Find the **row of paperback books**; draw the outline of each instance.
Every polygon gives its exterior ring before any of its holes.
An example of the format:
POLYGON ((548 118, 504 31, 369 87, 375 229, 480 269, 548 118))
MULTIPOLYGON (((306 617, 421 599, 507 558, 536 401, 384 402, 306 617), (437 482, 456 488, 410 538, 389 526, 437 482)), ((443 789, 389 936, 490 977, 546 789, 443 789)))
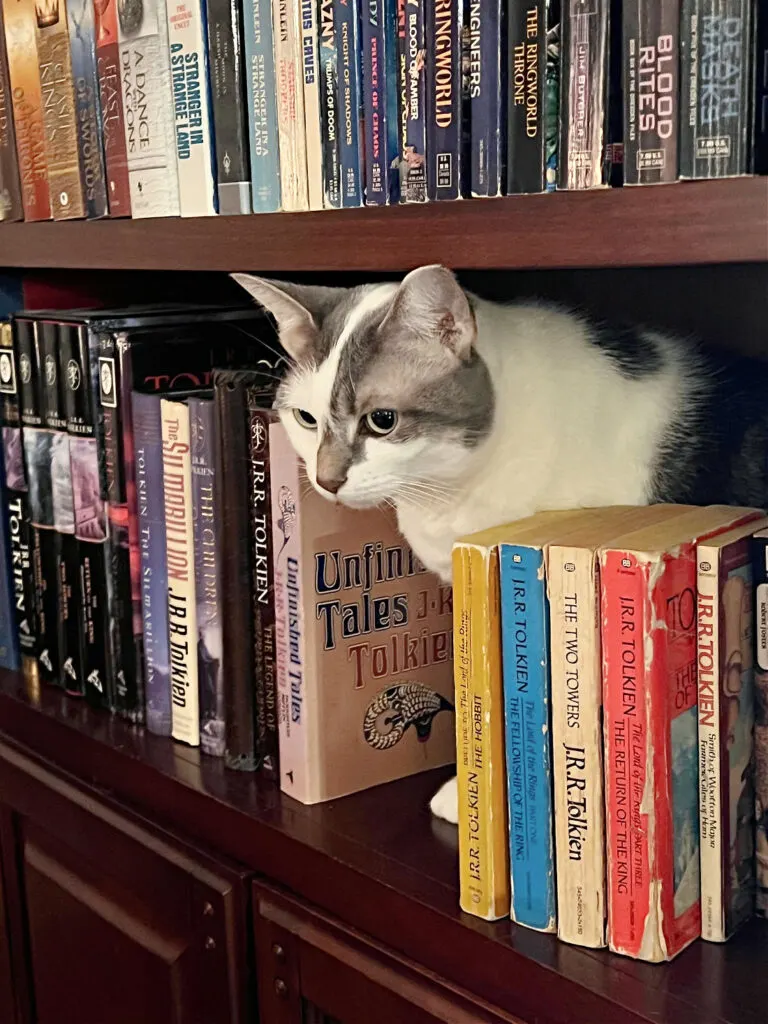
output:
POLYGON ((766 769, 768 765, 765 695, 768 521, 758 509, 658 506, 544 514, 461 540, 454 549, 455 662, 461 906, 465 911, 491 920, 509 914, 517 922, 583 946, 602 947, 651 962, 671 959, 698 936, 722 942, 755 911, 755 874, 758 910, 767 911, 766 769))
POLYGON ((640 184, 768 172, 768 11, 759 0, 601 0, 585 4, 560 4, 558 0, 370 0, 154 0, 132 5, 110 0, 3 0, 4 31, 0 31, 0 219, 188 216, 318 209, 598 187, 621 182, 640 184))
POLYGON ((397 532, 393 518, 379 511, 361 514, 328 503, 300 483, 299 459, 270 406, 283 361, 266 318, 253 309, 182 309, 19 314, 2 327, 0 354, 5 479, 4 500, 12 572, 3 576, 6 611, 15 597, 16 627, 0 633, 0 658, 7 667, 21 666, 33 687, 43 682, 218 757, 233 769, 279 771, 284 790, 307 804, 329 799, 454 760, 451 591, 426 572, 397 532))

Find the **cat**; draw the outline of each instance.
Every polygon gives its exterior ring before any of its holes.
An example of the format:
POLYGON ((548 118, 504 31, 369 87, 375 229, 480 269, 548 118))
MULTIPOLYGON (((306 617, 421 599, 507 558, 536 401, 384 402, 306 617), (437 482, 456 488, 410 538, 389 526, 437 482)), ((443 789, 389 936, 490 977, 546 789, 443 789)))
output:
MULTIPOLYGON (((292 362, 278 388, 275 405, 311 482, 325 498, 353 507, 394 506, 402 533, 427 568, 450 583, 452 544, 458 537, 543 510, 657 502, 728 503, 764 507, 767 496, 768 364, 710 353, 700 346, 655 331, 597 323, 582 314, 539 303, 496 304, 467 293, 449 270, 436 264, 415 269, 399 283, 371 284, 348 289, 297 285, 240 274, 232 275, 276 320, 280 341, 292 362)), ((453 822, 458 819, 455 778, 432 798, 432 812, 453 822)))

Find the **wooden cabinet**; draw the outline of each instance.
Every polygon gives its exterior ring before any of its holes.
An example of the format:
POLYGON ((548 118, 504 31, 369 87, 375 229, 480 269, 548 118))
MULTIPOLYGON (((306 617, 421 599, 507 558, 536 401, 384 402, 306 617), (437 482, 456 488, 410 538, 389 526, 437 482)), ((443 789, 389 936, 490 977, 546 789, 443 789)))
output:
POLYGON ((17 1018, 14 991, 15 990, 11 957, 10 932, 2 868, 2 860, 0 856, 0 1021, 15 1024, 17 1018))

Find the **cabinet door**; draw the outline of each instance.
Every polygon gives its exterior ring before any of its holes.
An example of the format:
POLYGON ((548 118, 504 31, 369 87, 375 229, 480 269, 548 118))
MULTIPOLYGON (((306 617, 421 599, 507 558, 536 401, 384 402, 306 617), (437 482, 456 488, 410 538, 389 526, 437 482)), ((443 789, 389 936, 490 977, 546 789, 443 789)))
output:
POLYGON ((2 860, 0 856, 0 1021, 12 1024, 16 1021, 16 1010, 14 992, 14 986, 10 948, 10 925, 7 912, 2 867, 2 860))
POLYGON ((474 998, 470 993, 432 974, 425 969, 265 884, 254 883, 254 919, 261 1024, 435 1024, 448 1021, 455 1024, 522 1024, 516 1019, 474 998))
POLYGON ((248 917, 248 888, 245 874, 157 830, 133 814, 64 781, 12 749, 0 743, 0 791, 12 810, 11 842, 15 848, 12 857, 4 856, 5 865, 14 863, 22 896, 36 1024, 245 1024, 249 1019, 246 944, 248 917))

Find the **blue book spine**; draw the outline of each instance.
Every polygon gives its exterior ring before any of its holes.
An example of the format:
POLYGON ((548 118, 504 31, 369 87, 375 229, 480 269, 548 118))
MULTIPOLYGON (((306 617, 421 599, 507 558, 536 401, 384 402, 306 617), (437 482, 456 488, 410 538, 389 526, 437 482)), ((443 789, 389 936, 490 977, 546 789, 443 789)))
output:
POLYGON ((167 602, 167 573, 161 426, 161 396, 157 394, 144 394, 133 392, 131 401, 134 441, 136 485, 139 525, 141 570, 142 627, 145 669, 145 701, 147 727, 155 734, 166 736, 171 735, 171 701, 169 644, 167 602))
POLYGON ((281 205, 274 51, 271 0, 243 0, 243 23, 248 107, 250 158, 252 186, 252 208, 254 213, 278 212, 281 205))
POLYGON ((0 667, 12 670, 18 670, 20 666, 15 604, 11 589, 11 548, 9 542, 9 523, 6 515, 7 501, 4 460, 0 457, 0 667))
POLYGON ((457 199, 461 197, 463 152, 462 123, 462 96, 461 37, 463 18, 462 0, 426 0, 427 106, 427 148, 428 160, 427 175, 428 197, 432 200, 457 199))
POLYGON ((551 754, 549 642, 549 615, 542 549, 509 544, 500 546, 500 579, 504 702, 510 826, 510 860, 513 892, 511 914, 515 922, 543 931, 554 931, 556 926, 551 754))
POLYGON ((504 175, 504 130, 506 87, 506 70, 504 34, 505 24, 504 7, 500 0, 484 3, 479 0, 469 0, 469 84, 470 106, 470 180, 471 194, 477 198, 503 195, 504 175))
POLYGON ((334 12, 334 0, 318 0, 319 60, 321 73, 320 98, 323 156, 323 171, 324 205, 329 208, 338 208, 341 204, 340 129, 339 120, 339 66, 337 58, 334 12))
POLYGON ((361 78, 359 36, 359 14, 356 0, 334 0, 334 19, 337 53, 339 96, 339 118, 341 181, 341 206, 346 207, 361 206, 363 197, 362 166, 360 142, 361 78))
POLYGON ((367 205, 385 205, 398 200, 397 180, 398 128, 396 10, 396 0, 368 0, 362 10, 361 19, 366 179, 365 200, 367 205))
POLYGON ((101 138, 102 126, 95 44, 93 0, 67 0, 67 14, 69 31, 74 95, 77 119, 77 132, 81 180, 83 185, 88 219, 104 218, 108 212, 105 165, 101 138))

